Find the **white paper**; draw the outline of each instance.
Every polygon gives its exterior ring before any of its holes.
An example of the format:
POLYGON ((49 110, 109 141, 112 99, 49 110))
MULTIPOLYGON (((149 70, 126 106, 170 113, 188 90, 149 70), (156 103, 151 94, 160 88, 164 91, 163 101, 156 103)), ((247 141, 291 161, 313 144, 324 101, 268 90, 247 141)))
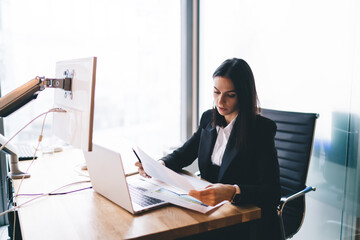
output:
POLYGON ((145 180, 150 183, 154 184, 155 188, 149 189, 145 192, 146 195, 157 198, 170 203, 189 209, 194 210, 198 212, 205 213, 209 212, 209 211, 219 207, 229 201, 224 201, 214 206, 210 206, 203 203, 197 199, 193 197, 188 195, 189 190, 197 190, 202 189, 211 184, 211 183, 192 176, 187 175, 183 173, 179 174, 163 165, 149 156, 142 150, 138 146, 136 152, 140 159, 142 163, 144 169, 146 173, 152 177, 145 180))
MULTIPOLYGON (((182 194, 178 193, 177 188, 173 188, 172 186, 168 185, 163 182, 153 178, 149 179, 144 179, 155 187, 148 188, 145 194, 151 197, 157 198, 169 203, 199 212, 206 213, 228 202, 229 201, 224 201, 214 206, 210 206, 203 203, 197 199, 186 194, 182 194)), ((187 175, 185 175, 186 178, 191 178, 195 179, 198 184, 203 185, 207 182, 201 180, 187 175)))
MULTIPOLYGON (((152 177, 160 180, 178 189, 177 193, 187 193, 191 190, 194 190, 204 188, 205 184, 200 184, 197 182, 190 182, 188 178, 181 175, 163 165, 157 161, 153 159, 137 146, 137 153, 142 163, 144 169, 147 174, 152 177)), ((206 186, 210 184, 207 182, 206 186)))
POLYGON ((194 185, 195 189, 198 189, 196 190, 202 189, 210 185, 211 185, 211 183, 207 181, 201 179, 184 173, 180 173, 180 175, 187 179, 192 185, 193 187, 194 185))
POLYGON ((185 194, 179 194, 175 192, 169 190, 168 188, 164 187, 165 188, 160 188, 154 191, 154 190, 147 191, 146 194, 152 197, 157 198, 170 203, 189 209, 197 211, 202 213, 206 213, 214 209, 219 207, 224 204, 228 202, 228 201, 224 200, 226 201, 221 202, 214 206, 210 206, 205 204, 198 200, 197 199, 185 194))

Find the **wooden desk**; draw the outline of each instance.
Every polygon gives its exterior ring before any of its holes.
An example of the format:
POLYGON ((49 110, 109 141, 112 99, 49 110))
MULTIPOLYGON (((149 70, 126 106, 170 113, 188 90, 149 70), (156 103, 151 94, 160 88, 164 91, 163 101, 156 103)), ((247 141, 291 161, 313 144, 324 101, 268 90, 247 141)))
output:
MULTIPOLYGON (((141 215, 134 216, 90 189, 69 194, 44 197, 36 200, 18 209, 22 234, 24 240, 41 239, 72 239, 171 239, 189 236, 211 230, 259 219, 261 214, 259 208, 254 206, 247 206, 237 207, 230 204, 226 204, 209 214, 203 214, 171 205, 147 212, 141 215)), ((60 153, 40 156, 30 168, 31 178, 24 180, 21 186, 20 193, 39 193, 50 192, 64 185, 78 181, 89 180, 89 178, 80 175, 80 164, 84 162, 82 152, 74 149, 70 149, 60 153)), ((68 191, 90 186, 90 182, 59 190, 68 191)), ((25 172, 30 161, 20 163, 20 168, 25 172)), ((17 203, 20 204, 30 199, 29 197, 18 197, 17 203)), ((15 190, 19 187, 19 180, 15 180, 15 190)))

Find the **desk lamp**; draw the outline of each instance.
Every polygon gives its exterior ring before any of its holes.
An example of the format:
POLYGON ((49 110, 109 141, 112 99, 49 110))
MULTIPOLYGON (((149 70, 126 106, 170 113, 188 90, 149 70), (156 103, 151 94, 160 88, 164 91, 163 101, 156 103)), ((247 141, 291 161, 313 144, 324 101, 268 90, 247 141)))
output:
MULTIPOLYGON (((65 96, 71 96, 71 87, 72 77, 70 73, 66 72, 64 73, 65 77, 62 79, 51 79, 43 77, 36 77, 2 97, 0 99, 0 117, 5 117, 9 115, 25 105, 32 100, 36 99, 39 92, 47 88, 59 88, 65 90, 65 96)), ((11 155, 10 174, 11 179, 20 179, 24 177, 26 178, 30 177, 30 174, 22 172, 18 167, 18 157, 16 152, 16 147, 9 142, 4 136, 0 134, 0 147, 7 143, 5 147, 1 150, 11 155)))

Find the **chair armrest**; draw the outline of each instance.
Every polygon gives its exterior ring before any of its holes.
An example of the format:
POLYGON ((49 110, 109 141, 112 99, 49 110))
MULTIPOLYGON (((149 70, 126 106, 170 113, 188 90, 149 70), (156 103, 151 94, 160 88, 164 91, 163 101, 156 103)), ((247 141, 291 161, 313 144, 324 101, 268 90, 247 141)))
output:
POLYGON ((282 215, 283 210, 287 202, 289 202, 302 196, 311 191, 315 191, 317 189, 314 187, 309 186, 298 192, 294 194, 287 196, 281 198, 280 203, 278 206, 278 215, 282 215))

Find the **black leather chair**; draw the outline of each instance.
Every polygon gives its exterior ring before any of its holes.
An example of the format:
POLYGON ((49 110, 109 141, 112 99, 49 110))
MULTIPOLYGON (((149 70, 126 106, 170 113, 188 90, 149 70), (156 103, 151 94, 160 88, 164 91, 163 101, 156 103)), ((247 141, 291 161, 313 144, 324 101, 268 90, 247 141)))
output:
POLYGON ((310 161, 315 125, 318 114, 312 113, 289 112, 267 109, 262 109, 262 115, 276 122, 277 126, 277 130, 275 138, 275 146, 277 150, 280 169, 280 181, 282 198, 278 207, 278 214, 280 222, 283 240, 289 238, 298 232, 302 224, 305 214, 305 194, 311 191, 316 191, 315 187, 306 187, 306 180, 310 161))

